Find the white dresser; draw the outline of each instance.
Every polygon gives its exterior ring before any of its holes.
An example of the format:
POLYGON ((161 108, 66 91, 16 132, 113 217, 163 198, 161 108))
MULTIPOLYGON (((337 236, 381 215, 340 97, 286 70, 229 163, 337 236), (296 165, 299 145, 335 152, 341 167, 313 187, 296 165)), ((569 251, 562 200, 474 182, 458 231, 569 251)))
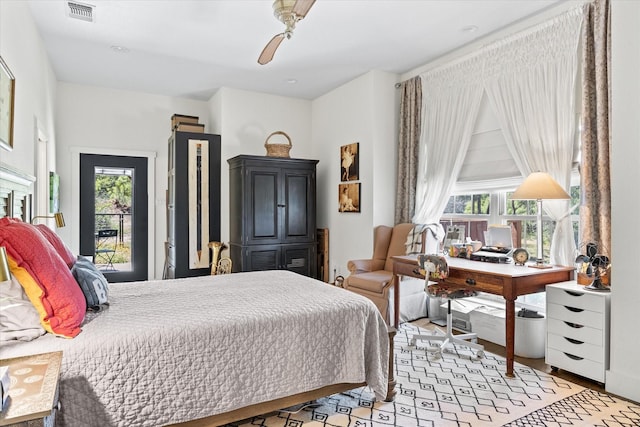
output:
POLYGON ((603 292, 591 291, 573 281, 551 284, 546 287, 547 344, 545 362, 555 369, 562 369, 594 380, 604 384, 605 380, 605 373, 609 366, 609 344, 610 292, 603 292))

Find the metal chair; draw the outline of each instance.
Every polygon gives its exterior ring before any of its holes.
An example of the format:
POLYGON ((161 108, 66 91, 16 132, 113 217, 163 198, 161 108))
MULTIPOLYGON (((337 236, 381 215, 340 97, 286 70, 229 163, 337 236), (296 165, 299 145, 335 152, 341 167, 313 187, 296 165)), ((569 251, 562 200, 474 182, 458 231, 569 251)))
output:
POLYGON ((96 247, 93 259, 93 263, 96 264, 98 259, 102 259, 105 265, 105 269, 110 270, 114 270, 113 261, 117 247, 117 243, 118 229, 103 229, 96 232, 96 247), (113 243, 111 245, 111 239, 113 239, 113 243))
POLYGON ((480 358, 484 356, 484 346, 477 344, 477 333, 472 333, 458 334, 454 335, 452 330, 453 318, 451 308, 451 299, 470 297, 476 295, 476 291, 466 286, 447 283, 441 280, 448 278, 448 265, 445 258, 441 256, 420 254, 418 260, 421 270, 425 276, 425 280, 427 283, 427 291, 430 297, 447 298, 447 317, 446 332, 444 335, 438 334, 420 334, 412 336, 410 342, 410 346, 415 346, 417 340, 432 341, 442 341, 441 345, 435 351, 437 356, 441 357, 444 350, 448 344, 457 344, 466 346, 472 349, 476 350, 476 356, 480 358))

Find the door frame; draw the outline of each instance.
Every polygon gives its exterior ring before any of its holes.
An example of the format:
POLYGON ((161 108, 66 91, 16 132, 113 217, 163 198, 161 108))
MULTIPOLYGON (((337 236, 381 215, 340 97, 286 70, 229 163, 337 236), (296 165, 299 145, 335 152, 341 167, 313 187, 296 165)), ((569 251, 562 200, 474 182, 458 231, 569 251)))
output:
POLYGON ((108 155, 134 157, 147 157, 147 163, 148 209, 147 215, 148 219, 148 263, 147 272, 148 280, 152 280, 156 278, 155 272, 156 258, 158 252, 156 246, 155 215, 156 217, 155 202, 156 198, 155 167, 156 152, 92 147, 82 147, 70 146, 71 158, 71 174, 73 185, 71 185, 72 190, 71 195, 71 211, 70 220, 66 221, 67 225, 71 227, 71 248, 75 253, 79 253, 79 244, 80 220, 79 216, 80 208, 80 155, 85 154, 108 155))

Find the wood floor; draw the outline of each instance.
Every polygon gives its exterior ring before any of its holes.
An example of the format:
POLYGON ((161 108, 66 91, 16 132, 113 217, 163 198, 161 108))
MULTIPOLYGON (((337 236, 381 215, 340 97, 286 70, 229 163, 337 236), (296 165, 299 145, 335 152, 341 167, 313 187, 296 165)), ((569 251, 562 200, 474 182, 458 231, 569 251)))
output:
MULTIPOLYGON (((537 359, 527 358, 516 356, 515 361, 522 364, 543 372, 550 374, 582 386, 588 388, 605 393, 604 385, 594 381, 563 370, 552 371, 550 366, 546 364, 544 358, 537 359)), ((506 358, 506 350, 503 346, 480 339, 477 341, 484 346, 486 351, 506 358)), ((414 325, 429 330, 435 328, 444 329, 432 323, 431 324, 427 318, 423 318, 410 322, 414 325)))

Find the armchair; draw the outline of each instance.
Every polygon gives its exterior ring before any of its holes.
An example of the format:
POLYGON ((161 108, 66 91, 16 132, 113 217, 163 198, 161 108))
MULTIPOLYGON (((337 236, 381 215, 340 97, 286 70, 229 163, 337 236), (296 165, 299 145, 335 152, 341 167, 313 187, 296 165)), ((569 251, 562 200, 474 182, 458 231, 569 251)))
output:
MULTIPOLYGON (((387 322, 393 317, 393 292, 390 292, 393 274, 393 265, 391 257, 406 254, 406 244, 409 233, 413 230, 414 224, 408 223, 402 223, 392 227, 381 225, 374 228, 373 254, 371 259, 350 260, 347 265, 350 275, 345 278, 344 288, 369 298, 374 302, 387 322)), ((427 298, 424 288, 425 284, 423 280, 403 278, 400 306, 400 321, 408 321, 427 316, 427 298)), ((430 234, 425 230, 422 234, 422 246, 420 251, 422 254, 430 234)))

